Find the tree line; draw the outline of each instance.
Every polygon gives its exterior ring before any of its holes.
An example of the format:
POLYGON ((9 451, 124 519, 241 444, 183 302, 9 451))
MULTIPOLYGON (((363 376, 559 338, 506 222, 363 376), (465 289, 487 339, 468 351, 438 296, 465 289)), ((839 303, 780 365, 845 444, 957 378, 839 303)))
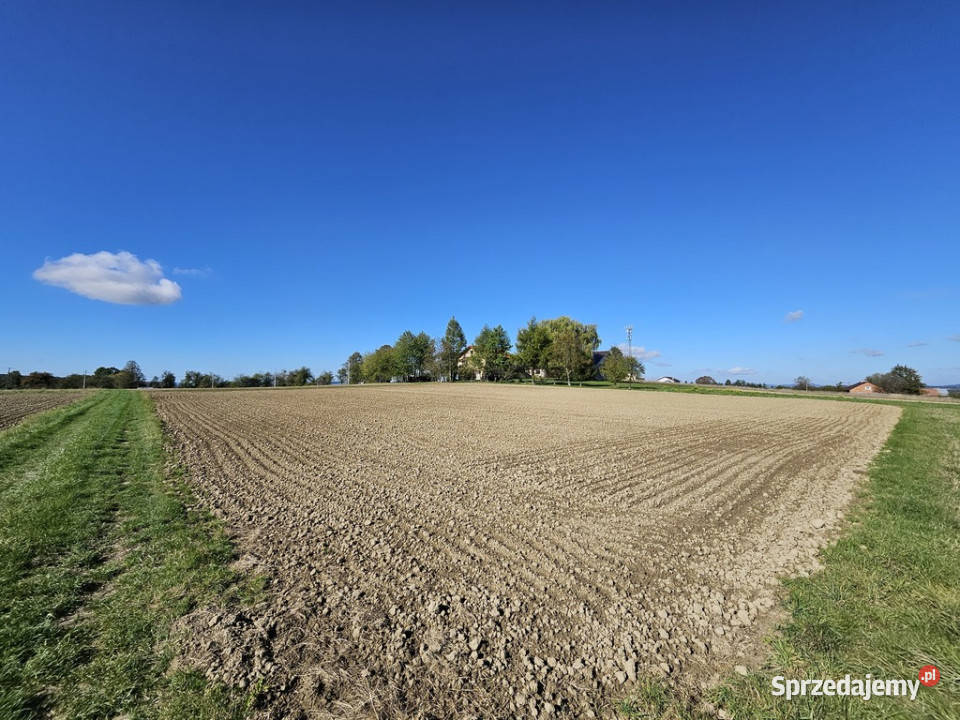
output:
POLYGON ((232 380, 228 380, 214 373, 205 373, 194 370, 187 370, 178 385, 183 388, 204 388, 215 387, 219 388, 240 387, 276 387, 318 385, 329 385, 333 383, 333 373, 328 371, 321 372, 315 375, 309 367, 303 366, 293 370, 284 370, 274 373, 267 371, 248 375, 242 374, 235 376, 232 380))
MULTIPOLYGON (((911 394, 918 395, 925 386, 918 371, 906 365, 897 364, 888 373, 875 373, 868 376, 862 382, 869 382, 879 387, 884 393, 899 394, 911 394)), ((839 381, 834 385, 814 385, 807 376, 798 376, 794 383, 794 389, 805 390, 815 389, 819 391, 827 391, 846 392, 859 383, 851 385, 839 381)))
POLYGON ((176 383, 173 374, 165 371, 160 378, 155 376, 150 382, 146 380, 140 367, 136 361, 130 360, 121 368, 110 366, 99 366, 92 374, 74 373, 59 377, 47 371, 35 371, 25 374, 15 369, 0 375, 0 389, 65 389, 96 388, 134 388, 152 385, 156 387, 174 387, 176 383))
POLYGON ((178 383, 175 374, 166 370, 148 380, 136 361, 130 360, 121 368, 110 366, 100 366, 91 374, 75 373, 60 377, 45 371, 36 371, 24 374, 14 369, 0 376, 0 389, 74 389, 87 388, 114 389, 157 388, 262 387, 320 385, 331 385, 335 376, 328 370, 315 375, 311 369, 305 366, 292 370, 283 370, 277 373, 263 372, 250 375, 237 375, 233 380, 227 380, 214 373, 205 373, 188 369, 178 383))
POLYGON ((634 358, 625 356, 619 348, 612 347, 598 364, 596 354, 601 342, 595 325, 588 325, 565 316, 541 321, 533 318, 517 333, 515 345, 502 325, 484 325, 469 346, 463 328, 454 316, 450 318, 443 336, 435 339, 423 331, 416 334, 409 330, 404 331, 393 344, 385 344, 367 353, 353 352, 336 374, 340 383, 445 381, 450 382, 469 380, 494 381, 528 379, 535 383, 542 379, 560 380, 570 384, 575 381, 603 378, 618 383, 630 377, 640 377, 644 371, 643 365, 634 358))

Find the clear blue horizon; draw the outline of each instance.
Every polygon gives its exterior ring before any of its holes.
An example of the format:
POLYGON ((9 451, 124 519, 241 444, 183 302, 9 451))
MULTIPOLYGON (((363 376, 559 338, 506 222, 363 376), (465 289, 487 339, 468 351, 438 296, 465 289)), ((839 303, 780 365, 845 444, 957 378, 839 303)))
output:
POLYGON ((631 324, 649 374, 784 383, 803 373, 818 383, 851 382, 900 362, 917 368, 928 385, 960 383, 960 241, 960 104, 957 77, 960 7, 950 3, 803 4, 792 7, 741 3, 551 4, 325 4, 37 2, 0 8, 0 238, 0 299, 7 310, 0 350, 0 367, 68 373, 136 359, 148 375, 194 369, 226 375, 301 366, 334 371, 353 350, 371 351, 409 329, 439 336, 453 314, 471 339, 484 324, 502 324, 512 335, 531 317, 566 315, 597 325, 604 347, 625 342, 624 327, 631 324))

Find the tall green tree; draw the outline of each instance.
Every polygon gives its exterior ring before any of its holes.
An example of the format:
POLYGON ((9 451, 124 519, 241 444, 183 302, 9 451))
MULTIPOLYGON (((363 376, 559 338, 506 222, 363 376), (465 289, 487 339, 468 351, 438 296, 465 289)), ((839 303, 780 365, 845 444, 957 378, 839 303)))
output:
POLYGON ((614 346, 608 352, 602 363, 602 372, 605 379, 617 385, 632 374, 635 359, 626 357, 618 347, 614 346))
POLYGON ((428 374, 436 351, 436 343, 434 338, 422 331, 414 337, 413 350, 413 359, 414 375, 419 378, 428 374))
POLYGON ((333 374, 329 371, 323 371, 316 376, 315 381, 316 385, 328 385, 332 384, 333 380, 333 374))
POLYGON ((573 375, 579 371, 584 365, 584 354, 583 343, 573 328, 563 328, 552 340, 550 351, 551 366, 562 372, 566 379, 568 386, 570 386, 573 375))
POLYGON ((174 388, 176 385, 176 380, 174 374, 167 370, 162 373, 160 381, 160 386, 163 388, 174 388))
POLYGON ((121 372, 120 369, 112 366, 101 366, 96 369, 88 384, 89 387, 111 388, 115 387, 115 382, 114 377, 121 372))
POLYGON ((363 382, 363 364, 364 356, 359 352, 354 352, 349 357, 345 365, 347 372, 347 381, 351 384, 357 384, 363 382))
POLYGON ((569 386, 572 379, 588 379, 593 371, 593 353, 599 345, 600 341, 595 325, 586 325, 568 317, 562 316, 557 318, 546 320, 541 323, 551 336, 551 345, 548 353, 549 369, 554 377, 565 378, 569 386))
POLYGON ((494 328, 485 325, 474 341, 474 352, 472 358, 474 366, 485 380, 498 380, 504 377, 508 369, 509 361, 509 351, 512 346, 509 337, 503 327, 499 325, 494 328))
POLYGON ((146 379, 140 367, 136 361, 130 360, 125 365, 122 371, 128 373, 132 381, 127 387, 143 387, 146 383, 146 379))
POLYGON ((924 385, 920 374, 913 368, 900 364, 891 368, 890 375, 896 378, 900 381, 901 391, 908 394, 919 394, 924 385))
POLYGON ((424 376, 435 350, 434 340, 427 334, 422 331, 415 336, 410 330, 403 332, 394 345, 394 357, 396 365, 397 374, 406 379, 410 377, 419 378, 424 376))
POLYGON ((921 377, 916 370, 901 364, 895 366, 887 373, 878 373, 870 376, 866 379, 881 387, 886 393, 919 394, 923 385, 921 377))
POLYGON ((397 375, 397 364, 394 357, 394 348, 389 345, 384 345, 375 351, 364 356, 362 367, 362 373, 364 380, 372 382, 388 382, 397 375))
POLYGON ((403 332, 393 345, 393 357, 397 373, 403 380, 414 374, 414 353, 415 337, 411 331, 408 330, 403 332))
POLYGON ((278 381, 282 377, 282 381, 277 383, 287 386, 301 386, 309 384, 313 381, 314 377, 311 369, 305 366, 301 367, 291 371, 284 371, 278 375, 278 381))
POLYGON ((459 360, 467 346, 465 334, 455 317, 450 317, 444 336, 440 341, 439 353, 438 353, 441 372, 445 374, 450 381, 454 380, 457 374, 459 360))
POLYGON ((518 331, 516 347, 516 359, 518 364, 531 378, 535 384, 537 373, 546 369, 549 363, 549 350, 551 342, 551 337, 549 331, 533 317, 528 323, 526 327, 518 331))

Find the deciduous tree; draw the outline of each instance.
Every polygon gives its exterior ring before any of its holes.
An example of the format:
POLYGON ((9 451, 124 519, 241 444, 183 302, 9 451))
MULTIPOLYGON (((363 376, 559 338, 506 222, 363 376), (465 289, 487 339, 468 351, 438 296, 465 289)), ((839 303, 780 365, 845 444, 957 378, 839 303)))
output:
POLYGON ((435 350, 433 339, 423 331, 415 335, 410 331, 404 331, 398 339, 394 346, 394 357, 397 373, 405 380, 410 377, 418 379, 422 377, 435 350))
POLYGON ((921 377, 916 370, 904 365, 896 365, 887 373, 870 375, 866 380, 879 386, 885 393, 919 394, 923 385, 921 377))
POLYGON ((491 328, 485 325, 474 341, 474 351, 472 359, 476 368, 485 380, 497 380, 502 379, 508 369, 509 353, 511 346, 508 335, 501 325, 491 328))
POLYGON ((140 367, 136 361, 130 360, 125 365, 122 371, 128 373, 131 379, 126 387, 143 387, 146 383, 146 379, 140 367))
POLYGON ((21 386, 25 388, 53 388, 56 384, 56 377, 51 373, 43 371, 35 371, 30 373, 22 379, 21 386))
POLYGON ((543 321, 542 325, 546 328, 551 337, 551 345, 548 354, 549 366, 554 376, 567 379, 568 386, 573 378, 584 379, 589 377, 593 368, 593 353, 599 345, 599 339, 595 325, 585 325, 566 316, 543 321))
POLYGON ((397 364, 395 360, 392 345, 383 345, 379 349, 364 356, 362 367, 362 374, 365 381, 378 382, 388 382, 397 375, 397 364))
POLYGON ((551 342, 550 334, 546 327, 537 322, 536 318, 532 317, 525 328, 518 330, 516 348, 516 359, 518 364, 531 378, 535 384, 538 372, 546 370, 549 363, 549 350, 551 342))
POLYGON ((363 355, 359 352, 355 352, 350 355, 345 365, 347 372, 347 382, 351 384, 357 384, 363 382, 363 355))
POLYGON ((602 372, 604 377, 615 385, 620 383, 630 375, 634 365, 635 359, 626 357, 619 348, 614 346, 609 351, 603 361, 602 366, 602 372))

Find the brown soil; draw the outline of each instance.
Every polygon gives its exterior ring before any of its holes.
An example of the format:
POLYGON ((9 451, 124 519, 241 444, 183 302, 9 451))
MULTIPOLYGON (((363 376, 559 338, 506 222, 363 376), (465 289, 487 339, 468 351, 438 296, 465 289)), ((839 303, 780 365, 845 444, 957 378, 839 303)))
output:
POLYGON ((639 676, 653 675, 692 686, 742 660, 770 620, 779 576, 808 572, 839 519, 862 470, 899 418, 899 408, 866 404, 537 387, 418 385, 295 390, 156 392, 159 412, 187 464, 198 495, 234 532, 243 568, 270 576, 270 599, 243 616, 200 610, 183 623, 188 636, 185 661, 228 683, 249 684, 262 677, 270 690, 266 714, 287 717, 417 717, 606 716, 639 676))
POLYGON ((31 414, 45 411, 74 402, 84 396, 83 391, 42 391, 20 390, 5 390, 0 392, 0 430, 4 429, 18 423, 31 414))

